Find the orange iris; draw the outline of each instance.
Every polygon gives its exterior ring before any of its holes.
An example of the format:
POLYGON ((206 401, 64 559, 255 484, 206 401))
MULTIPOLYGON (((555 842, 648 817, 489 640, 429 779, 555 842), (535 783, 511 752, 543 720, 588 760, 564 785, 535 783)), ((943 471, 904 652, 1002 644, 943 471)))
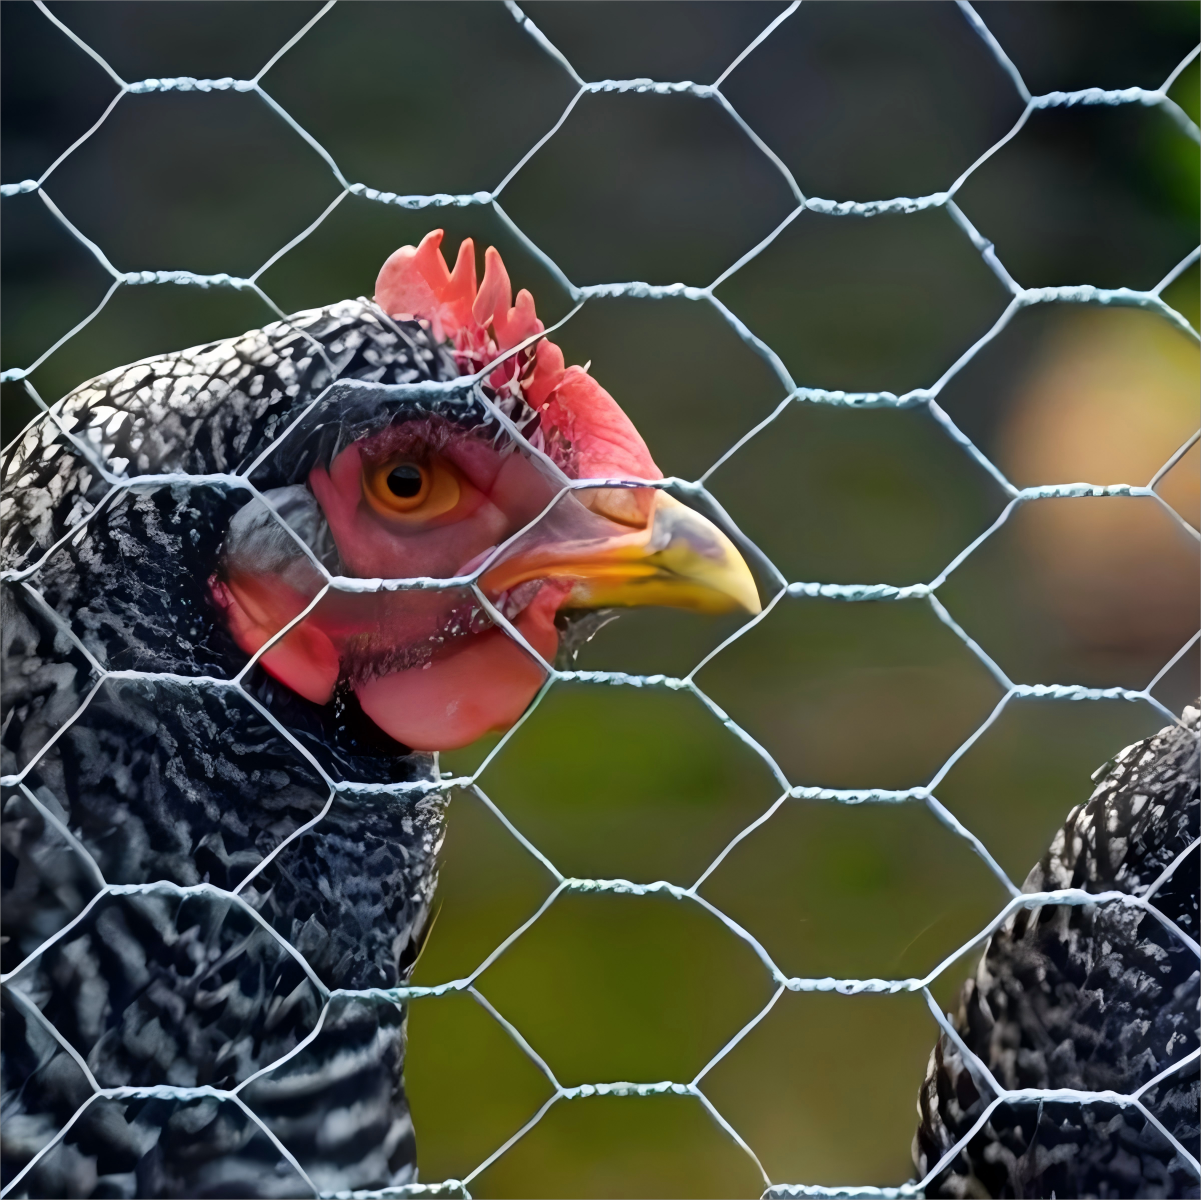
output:
POLYGON ((405 456, 395 456, 378 463, 365 465, 363 476, 363 493, 373 509, 385 517, 410 521, 426 521, 450 511, 460 502, 461 487, 457 471, 444 459, 434 455, 424 462, 405 456))

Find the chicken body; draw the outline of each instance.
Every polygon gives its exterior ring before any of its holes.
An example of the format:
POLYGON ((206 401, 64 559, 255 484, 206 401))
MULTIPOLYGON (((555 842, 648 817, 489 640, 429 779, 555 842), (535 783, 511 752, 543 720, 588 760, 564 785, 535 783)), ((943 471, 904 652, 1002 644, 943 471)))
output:
MULTIPOLYGON (((29 578, 4 584, 3 772, 9 780, 3 810, 3 1173, 6 1186, 78 1114, 70 1128, 20 1181, 11 1196, 311 1196, 297 1162, 321 1191, 403 1184, 414 1179, 414 1141, 403 1086, 405 1006, 378 990, 404 983, 426 920, 443 826, 441 793, 377 790, 387 784, 433 778, 434 756, 410 753, 366 721, 349 691, 327 706, 308 703, 256 666, 243 690, 187 678, 229 679, 245 661, 205 592, 231 518, 247 501, 237 487, 182 478, 246 468, 336 378, 389 384, 454 378, 456 363, 416 321, 395 325, 365 300, 313 311, 237 338, 109 372, 66 398, 59 419, 95 456, 127 476, 177 473, 177 481, 150 481, 101 502, 108 487, 83 451, 46 422, 17 440, 6 463, 5 567, 12 573, 34 565, 98 504, 100 509, 29 578), (152 672, 158 679, 109 677, 75 720, 98 675, 63 629, 69 627, 107 671, 152 672), (332 796, 314 761, 333 779, 363 785, 332 796), (265 1126, 295 1158, 291 1164, 266 1135, 265 1126)), ((252 477, 264 492, 302 480, 313 439, 284 442, 252 477)), ((321 428, 352 426, 380 397, 351 391, 321 428)))
MULTIPOLYGON (((1004 1089, 1067 1089, 1130 1095, 1156 1080, 1140 1097, 1148 1110, 1194 1159, 1198 1154, 1198 920, 1197 851, 1201 797, 1198 744, 1201 709, 1187 708, 1182 723, 1123 750, 1107 767, 1090 801, 1075 809, 1023 887, 1027 893, 1069 888, 1146 895, 1193 946, 1144 908, 1120 903, 1051 906, 1016 912, 989 941, 974 978, 965 983, 955 1024, 965 1044, 1004 1089)), ((929 1185, 926 1195, 945 1197, 1197 1197, 1197 1170, 1134 1105, 1105 1102, 1081 1103, 1065 1098, 1003 1102, 929 1185)), ((933 1051, 918 1103, 920 1124, 912 1146, 916 1169, 922 1177, 979 1121, 993 1097, 991 1087, 945 1033, 933 1051)))
POLYGON ((516 295, 494 247, 478 287, 473 242, 464 238, 452 273, 437 230, 386 259, 372 300, 344 301, 217 343, 119 368, 76 389, 13 442, 4 464, 3 606, 3 1050, 0 1132, 3 1184, 12 1196, 274 1197, 401 1187, 416 1180, 414 1139, 403 1083, 406 981, 421 945, 435 883, 445 804, 435 754, 512 725, 538 693, 578 611, 646 603, 715 612, 760 608, 753 576, 724 532, 650 483, 663 478, 637 430, 601 385, 545 338, 528 291, 516 295))

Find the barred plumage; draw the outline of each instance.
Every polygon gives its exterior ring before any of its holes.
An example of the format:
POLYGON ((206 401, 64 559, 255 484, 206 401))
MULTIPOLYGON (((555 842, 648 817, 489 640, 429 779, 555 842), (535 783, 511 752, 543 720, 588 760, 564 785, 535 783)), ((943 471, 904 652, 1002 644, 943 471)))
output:
MULTIPOLYGON (((990 940, 975 975, 964 986, 955 1024, 967 1047, 1005 1089, 1061 1089, 1129 1095, 1158 1079, 1141 1097, 1148 1110, 1191 1155, 1198 1154, 1198 960, 1195 949, 1144 907, 1110 903, 1018 910, 990 940)), ((1071 888, 1145 896, 1195 946, 1198 933, 1197 849, 1201 803, 1198 743, 1201 709, 1186 708, 1182 726, 1172 726, 1124 750, 1105 766, 1091 800, 1075 809, 1023 886, 1026 892, 1071 888)), ((1145 1197, 1198 1195, 1196 1175, 1164 1134, 1138 1108, 1117 1102, 1077 1103, 1065 1099, 1001 1104, 927 1188, 927 1195, 955 1197, 1145 1197)), ((912 1152, 922 1177, 979 1121, 993 1097, 991 1086, 944 1033, 933 1052, 918 1103, 920 1121, 912 1152)))

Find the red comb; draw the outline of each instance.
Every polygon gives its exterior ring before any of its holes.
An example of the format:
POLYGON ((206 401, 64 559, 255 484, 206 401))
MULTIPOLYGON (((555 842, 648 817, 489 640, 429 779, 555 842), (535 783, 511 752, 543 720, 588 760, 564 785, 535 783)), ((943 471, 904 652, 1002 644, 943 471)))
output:
MULTIPOLYGON (((460 367, 466 373, 478 370, 496 357, 543 330, 530 293, 523 288, 512 305, 511 282, 500 255, 492 246, 486 251, 484 278, 477 291, 473 241, 467 237, 460 245, 454 271, 448 270, 440 248, 444 231, 435 229, 425 236, 418 247, 404 246, 388 257, 377 278, 375 300, 390 316, 427 319, 436 339, 453 342, 460 367)), ((639 433, 613 398, 580 366, 565 367, 560 347, 544 338, 494 371, 489 381, 497 388, 518 385, 526 402, 540 414, 544 435, 556 430, 571 447, 570 473, 578 478, 626 478, 657 479, 662 477, 639 433)))

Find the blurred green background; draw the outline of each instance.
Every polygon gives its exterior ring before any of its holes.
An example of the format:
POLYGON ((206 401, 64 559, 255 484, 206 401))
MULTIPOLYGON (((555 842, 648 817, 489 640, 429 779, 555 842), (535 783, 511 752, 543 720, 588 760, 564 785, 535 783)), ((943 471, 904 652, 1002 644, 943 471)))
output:
MULTIPOLYGON (((332 153, 349 179, 403 194, 492 188, 561 114, 573 91, 567 76, 497 4, 342 3, 268 72, 265 88, 332 153)), ((949 3, 808 3, 724 84, 729 100, 815 196, 868 200, 939 191, 1008 129, 1021 109, 1013 88, 955 7, 949 3)), ((779 794, 765 765, 687 694, 559 685, 482 775, 483 791, 564 874, 690 884, 779 794)), ((802 785, 906 787, 926 782, 999 701, 998 685, 925 605, 788 601, 699 674, 700 685, 802 785)), ((503 208, 578 284, 632 279, 705 285, 769 233, 793 205, 780 176, 716 104, 685 96, 590 95, 503 192, 503 208)), ((694 904, 610 895, 562 898, 480 978, 481 990, 567 1083, 691 1078, 770 998, 770 979, 747 947, 694 904)), ((131 95, 51 177, 46 192, 117 267, 248 274, 313 221, 339 192, 322 159, 252 94, 131 95)), ((756 935, 789 974, 898 977, 923 973, 976 932, 1003 903, 1003 891, 972 851, 917 805, 856 806, 790 800, 731 852, 702 893, 756 935)), ((792 580, 907 583, 930 579, 1001 512, 1003 493, 921 410, 854 412, 796 404, 711 476, 710 487, 737 523, 792 580)), ((1152 500, 1110 499, 1030 504, 956 572, 939 595, 972 636, 1018 681, 1143 686, 1197 628, 1197 547, 1152 500)), ((1003 310, 1004 292, 944 210, 863 220, 805 214, 717 293, 811 387, 902 390, 931 383, 1003 310)), ((1197 346, 1145 312, 1044 307, 1027 310, 947 386, 940 403, 1015 482, 1145 482, 1197 426, 1197 346)), ((1042 111, 964 186, 958 201, 1020 283, 1151 287, 1197 243, 1198 149, 1157 110, 1129 106, 1042 111)), ((705 1091, 778 1181, 896 1184, 908 1178, 915 1095, 936 1030, 919 996, 787 995, 705 1080, 705 1091)), ((633 417, 665 473, 695 478, 782 399, 780 383, 707 304, 595 300, 556 335, 570 362, 585 362, 633 417)), ((756 1196, 763 1187, 749 1160, 693 1098, 564 1101, 471 1184, 476 1196, 756 1196)), ((1014 702, 938 787, 938 795, 1020 882, 1102 761, 1163 722, 1146 704, 1014 702)), ((523 1125, 550 1095, 549 1085, 495 1021, 467 995, 414 1002, 408 1072, 423 1180, 465 1175, 523 1125)), ((1034 91, 1158 86, 1198 39, 1196 3, 982 3, 977 7, 1034 91)), ((529 3, 526 10, 585 77, 713 80, 784 6, 770 3, 529 3)), ((318 8, 315 3, 57 3, 49 7, 127 78, 251 76, 318 8)), ((565 292, 488 208, 403 211, 351 197, 261 280, 285 312, 369 292, 385 255, 437 225, 500 249, 516 286, 530 287, 546 322, 569 311, 565 292)), ((438 920, 415 979, 431 984, 466 974, 545 900, 552 880, 477 797, 452 802, 438 920)), ((36 177, 99 117, 115 89, 101 69, 28 3, 6 0, 3 21, 3 180, 36 177)), ((253 295, 175 287, 127 288, 32 374, 47 402, 104 368, 263 325, 272 316, 253 295)), ((3 366, 27 366, 100 303, 107 276, 32 194, 3 201, 3 366)), ((579 666, 684 674, 739 623, 650 609, 623 615, 580 653, 579 666)), ((1197 448, 1164 481, 1163 495, 1197 523, 1197 448)), ((1175 710, 1199 691, 1192 653, 1155 690, 1175 710)), ((3 385, 5 441, 34 413, 19 385, 3 385)), ((1197 268, 1170 287, 1167 299, 1197 322, 1197 268)), ((1196 118, 1196 61, 1171 93, 1196 118)), ((971 958, 942 975, 934 991, 949 1006, 971 958)), ((469 771, 491 745, 445 756, 444 769, 469 771)))

